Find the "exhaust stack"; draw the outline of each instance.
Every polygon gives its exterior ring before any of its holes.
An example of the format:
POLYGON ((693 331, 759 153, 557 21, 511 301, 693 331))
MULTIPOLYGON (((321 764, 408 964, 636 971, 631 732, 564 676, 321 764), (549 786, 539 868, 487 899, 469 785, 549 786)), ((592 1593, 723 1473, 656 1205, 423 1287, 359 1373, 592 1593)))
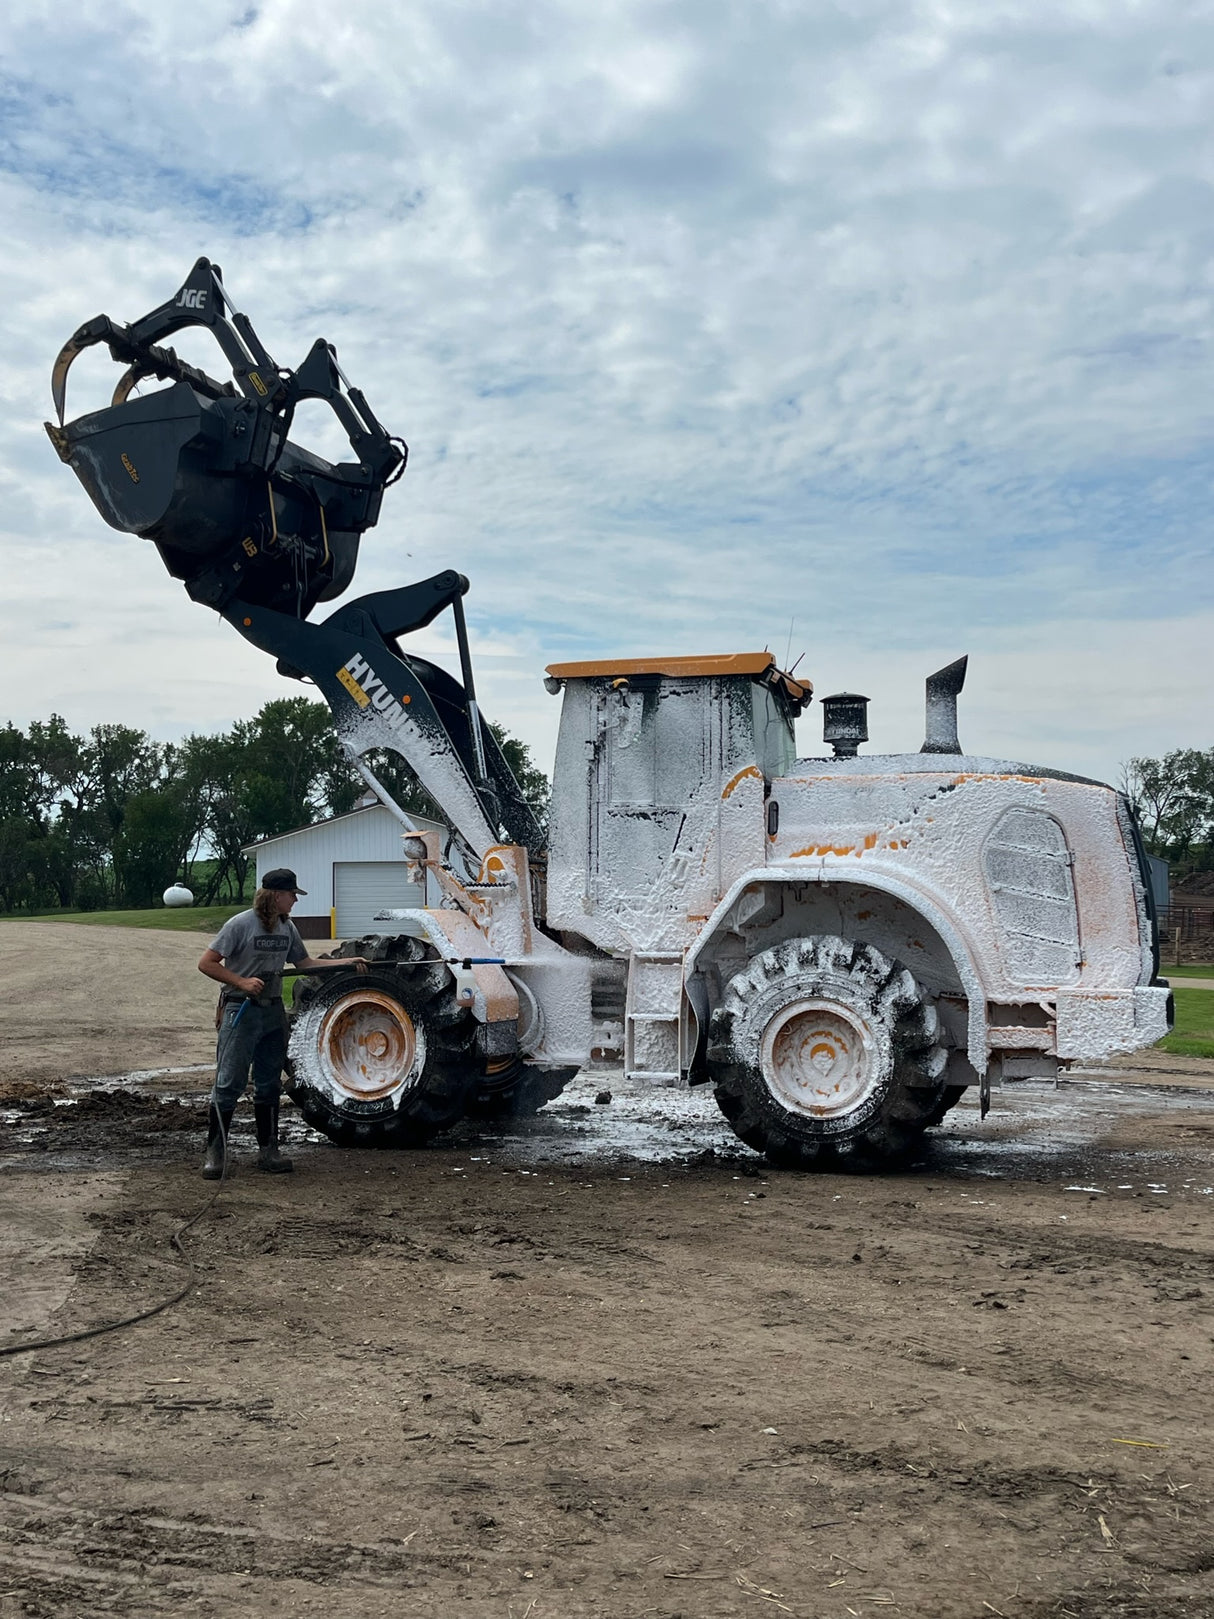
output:
POLYGON ((964 656, 928 677, 926 683, 926 737, 920 752, 959 755, 962 751, 957 732, 957 697, 964 686, 968 657, 964 656))

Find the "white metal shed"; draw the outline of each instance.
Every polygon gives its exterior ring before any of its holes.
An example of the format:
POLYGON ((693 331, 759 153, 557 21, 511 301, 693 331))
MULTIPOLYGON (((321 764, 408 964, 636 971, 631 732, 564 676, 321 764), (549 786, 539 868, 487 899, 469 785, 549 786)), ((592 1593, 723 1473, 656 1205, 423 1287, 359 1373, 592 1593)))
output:
MULTIPOLYGON (((291 830, 246 846, 244 851, 254 857, 258 884, 265 872, 281 866, 293 870, 306 896, 299 900, 292 917, 304 938, 347 938, 381 930, 372 918, 381 909, 438 904, 440 897, 432 878, 426 879, 433 892, 408 881, 402 845, 403 826, 383 804, 361 804, 347 814, 291 830)), ((439 822, 411 815, 420 830, 447 831, 439 822)))

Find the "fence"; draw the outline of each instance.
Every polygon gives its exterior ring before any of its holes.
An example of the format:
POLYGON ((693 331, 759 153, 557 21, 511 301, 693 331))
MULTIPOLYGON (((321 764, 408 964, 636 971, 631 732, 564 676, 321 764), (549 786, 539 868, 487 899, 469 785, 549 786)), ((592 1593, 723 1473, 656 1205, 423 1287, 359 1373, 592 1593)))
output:
POLYGON ((1178 930, 1182 939, 1194 938, 1203 934, 1214 934, 1214 908, 1210 909, 1182 901, 1174 901, 1160 910, 1158 919, 1161 934, 1171 936, 1174 930, 1178 930))
POLYGON ((1169 963, 1214 961, 1214 910, 1182 901, 1160 909, 1158 917, 1161 954, 1165 967, 1169 963))

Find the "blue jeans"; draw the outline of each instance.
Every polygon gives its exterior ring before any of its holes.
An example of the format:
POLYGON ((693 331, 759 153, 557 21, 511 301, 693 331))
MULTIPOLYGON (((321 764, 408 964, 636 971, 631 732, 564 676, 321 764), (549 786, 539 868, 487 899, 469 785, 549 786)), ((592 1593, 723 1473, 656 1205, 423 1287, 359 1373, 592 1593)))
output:
POLYGON ((234 1109, 245 1091, 252 1067, 255 1103, 278 1103, 280 1096, 280 1078, 286 1055, 285 1018, 281 1002, 262 1007, 251 1001, 234 1001, 224 1003, 217 1041, 216 1075, 212 1099, 217 1108, 226 1113, 234 1109))

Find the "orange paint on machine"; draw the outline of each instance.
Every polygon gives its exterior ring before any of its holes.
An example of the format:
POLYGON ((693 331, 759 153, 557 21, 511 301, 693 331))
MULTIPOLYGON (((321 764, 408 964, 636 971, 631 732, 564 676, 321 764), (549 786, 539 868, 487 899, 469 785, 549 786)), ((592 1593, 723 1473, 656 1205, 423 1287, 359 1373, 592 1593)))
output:
POLYGON ((819 857, 832 854, 840 857, 850 855, 860 858, 864 853, 877 847, 878 833, 865 834, 861 843, 852 843, 841 845, 828 844, 810 845, 792 852, 790 858, 819 857))
POLYGON ((722 801, 728 800, 740 783, 747 778, 762 779, 762 773, 756 766, 752 765, 740 770, 728 781, 721 794, 722 801))

